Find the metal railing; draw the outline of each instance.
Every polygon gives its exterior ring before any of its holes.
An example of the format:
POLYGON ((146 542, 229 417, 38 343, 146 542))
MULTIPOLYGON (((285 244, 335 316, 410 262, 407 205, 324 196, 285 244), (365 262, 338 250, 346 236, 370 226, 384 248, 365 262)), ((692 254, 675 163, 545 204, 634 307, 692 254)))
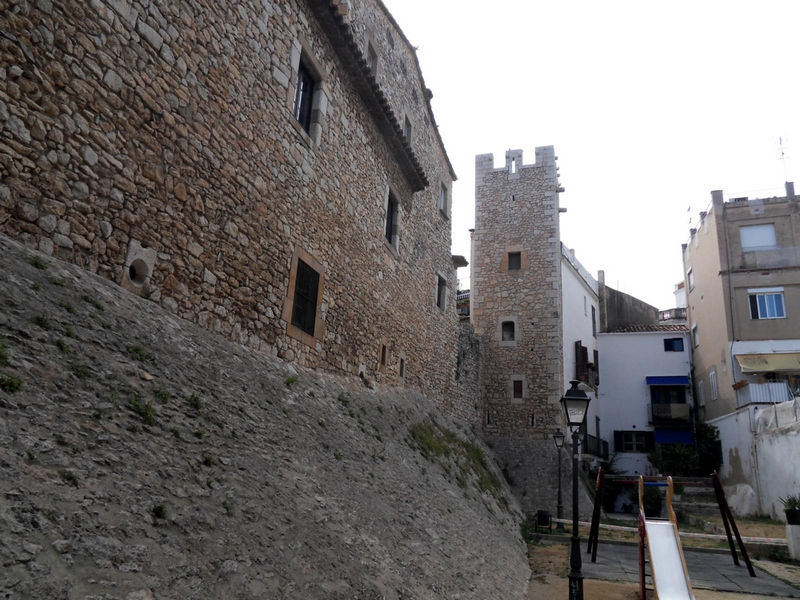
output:
POLYGON ((609 449, 608 442, 585 432, 582 437, 582 444, 584 453, 593 455, 604 460, 607 460, 609 456, 609 449))
POLYGON ((779 403, 793 399, 793 395, 787 383, 785 382, 772 382, 768 383, 751 383, 736 390, 737 407, 741 407, 750 404, 770 404, 779 403))
POLYGON ((654 424, 662 423, 685 422, 689 422, 691 413, 689 404, 684 403, 680 404, 649 404, 650 422, 654 424))

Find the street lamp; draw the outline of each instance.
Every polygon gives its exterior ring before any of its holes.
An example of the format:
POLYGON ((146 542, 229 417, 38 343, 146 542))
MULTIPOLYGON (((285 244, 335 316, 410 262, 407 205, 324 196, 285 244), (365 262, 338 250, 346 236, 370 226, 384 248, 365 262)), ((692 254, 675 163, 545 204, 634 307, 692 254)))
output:
POLYGON ((583 390, 578 388, 580 381, 570 380, 571 387, 560 400, 565 412, 568 426, 572 428, 572 469, 573 519, 570 552, 569 593, 569 600, 583 600, 583 577, 581 571, 581 565, 580 542, 578 532, 578 451, 579 429, 585 419, 590 399, 583 390))
POLYGON ((564 527, 562 522, 563 518, 563 507, 562 484, 561 455, 561 450, 564 446, 565 436, 563 432, 559 428, 552 436, 556 449, 557 447, 558 463, 558 484, 557 507, 557 517, 558 521, 556 527, 556 531, 563 531, 564 527))

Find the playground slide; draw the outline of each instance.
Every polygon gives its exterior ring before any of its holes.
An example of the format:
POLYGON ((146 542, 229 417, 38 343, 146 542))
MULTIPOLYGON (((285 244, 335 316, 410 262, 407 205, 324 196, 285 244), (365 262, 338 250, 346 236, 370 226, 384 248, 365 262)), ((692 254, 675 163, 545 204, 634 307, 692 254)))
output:
MULTIPOLYGON (((656 595, 659 600, 694 600, 693 594, 679 537, 675 514, 672 508, 673 487, 671 478, 668 478, 667 505, 669 520, 649 520, 645 518, 643 509, 640 508, 640 519, 644 526, 644 530, 650 560, 651 572, 656 595)), ((644 480, 640 477, 639 490, 641 508, 643 505, 644 480)))

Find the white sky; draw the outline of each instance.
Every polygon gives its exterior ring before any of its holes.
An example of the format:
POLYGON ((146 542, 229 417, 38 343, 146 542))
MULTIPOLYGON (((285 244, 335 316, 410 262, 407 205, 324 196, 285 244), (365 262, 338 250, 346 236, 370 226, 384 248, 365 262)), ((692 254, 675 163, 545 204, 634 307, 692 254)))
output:
MULTIPOLYGON (((474 155, 492 152, 498 168, 508 148, 523 148, 525 163, 533 163, 535 146, 555 145, 563 188, 559 203, 569 211, 561 217, 562 240, 593 275, 603 268, 608 284, 663 309, 674 306, 673 286, 682 279, 681 244, 688 239, 690 225, 710 203, 710 190, 723 189, 726 199, 739 196, 764 197, 784 195, 784 180, 794 181, 800 187, 800 0, 673 0, 666 2, 639 0, 383 0, 412 44, 416 46, 426 85, 433 90, 433 110, 458 179, 453 192, 453 253, 469 257, 469 230, 474 224, 474 155), (786 161, 780 161, 779 136, 783 138, 786 161)), ((461 287, 469 287, 468 269, 460 269, 461 287)))

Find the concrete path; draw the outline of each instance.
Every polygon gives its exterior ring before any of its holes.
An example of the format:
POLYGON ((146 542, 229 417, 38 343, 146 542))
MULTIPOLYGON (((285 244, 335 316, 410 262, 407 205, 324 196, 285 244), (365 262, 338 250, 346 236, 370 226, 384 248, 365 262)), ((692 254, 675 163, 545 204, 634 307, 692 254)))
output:
MULTIPOLYGON (((725 554, 699 551, 683 548, 692 585, 696 589, 709 589, 721 591, 778 596, 786 598, 800 598, 800 591, 756 567, 756 577, 750 577, 746 567, 740 556, 740 566, 735 566, 729 553, 725 554)), ((584 577, 593 579, 639 582, 638 546, 631 544, 609 544, 599 543, 596 563, 591 563, 591 556, 584 552, 582 556, 584 577)), ((586 548, 585 540, 582 540, 582 550, 586 548)), ((648 586, 652 585, 648 574, 648 586)), ((647 573, 651 572, 647 564, 647 573)))

